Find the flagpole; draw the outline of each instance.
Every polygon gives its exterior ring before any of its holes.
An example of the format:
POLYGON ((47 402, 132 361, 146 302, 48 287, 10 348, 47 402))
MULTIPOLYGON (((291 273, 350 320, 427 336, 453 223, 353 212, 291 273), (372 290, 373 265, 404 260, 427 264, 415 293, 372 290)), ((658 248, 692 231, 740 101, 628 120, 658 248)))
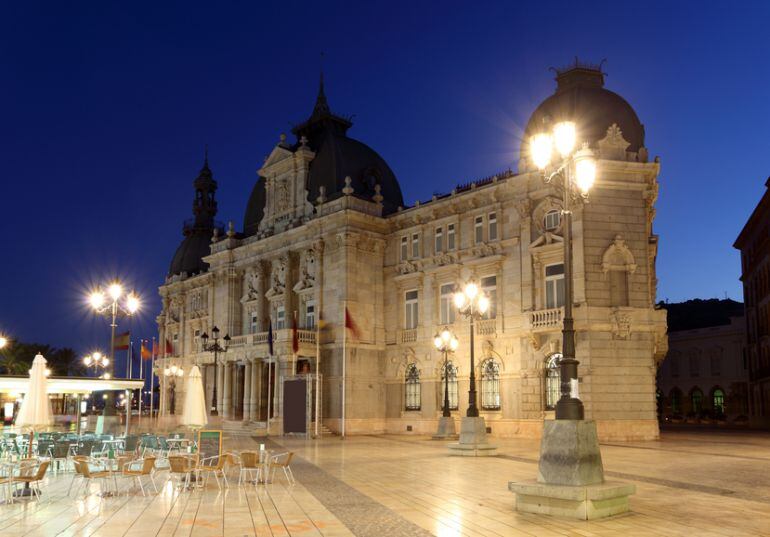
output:
POLYGON ((150 383, 150 424, 152 424, 152 421, 154 409, 154 368, 155 348, 156 350, 155 341, 155 337, 153 337, 151 353, 150 383))
POLYGON ((344 302, 343 317, 343 352, 342 375, 342 386, 341 397, 342 405, 341 414, 342 418, 341 429, 341 438, 345 439, 345 420, 346 398, 346 350, 347 328, 347 301, 344 302))
POLYGON ((314 433, 316 438, 318 438, 319 432, 319 421, 320 415, 319 410, 320 396, 320 310, 316 322, 316 381, 315 414, 315 422, 314 433))
POLYGON ((269 431, 271 419, 272 380, 271 376, 272 372, 273 345, 272 322, 270 316, 268 319, 269 323, 268 332, 268 348, 269 352, 268 371, 268 390, 267 407, 266 426, 267 436, 269 436, 269 431))
MULTIPOLYGON (((144 383, 143 381, 142 387, 139 392, 138 407, 138 428, 141 429, 142 413, 142 404, 144 387, 144 383)), ((144 349, 144 342, 147 341, 142 339, 140 342, 140 370, 139 374, 140 378, 144 381, 144 375, 143 368, 144 357, 142 352, 144 349)))
POLYGON ((129 341, 129 348, 127 351, 127 361, 128 365, 127 370, 129 380, 130 379, 132 379, 132 357, 133 345, 133 341, 131 338, 129 341))

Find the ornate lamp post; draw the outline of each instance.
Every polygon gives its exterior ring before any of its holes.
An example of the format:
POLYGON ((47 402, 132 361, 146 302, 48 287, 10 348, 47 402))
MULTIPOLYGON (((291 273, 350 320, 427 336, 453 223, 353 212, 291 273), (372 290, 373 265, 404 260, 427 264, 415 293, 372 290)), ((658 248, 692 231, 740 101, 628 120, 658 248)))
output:
MULTIPOLYGON (((87 368, 92 367, 95 377, 100 367, 105 371, 110 364, 110 360, 100 352, 97 351, 84 357, 82 361, 87 368)), ((100 378, 108 379, 111 378, 111 374, 106 371, 100 378)))
POLYGON ((564 276, 565 302, 564 306, 562 356, 560 363, 560 384, 561 396, 556 406, 555 414, 556 420, 582 420, 584 416, 584 409, 578 394, 578 362, 575 358, 575 340, 574 321, 572 311, 573 302, 572 263, 572 217, 571 206, 574 200, 581 198, 586 199, 595 180, 596 166, 592 151, 585 145, 575 152, 577 135, 575 123, 567 121, 555 124, 552 133, 541 133, 532 137, 530 144, 530 155, 535 165, 542 171, 545 183, 559 182, 555 184, 563 196, 563 207, 562 212, 564 231, 564 276), (554 146, 558 155, 553 165, 554 146))
POLYGON ((449 406, 448 371, 448 354, 455 352, 459 344, 455 335, 446 328, 442 332, 438 333, 434 336, 434 347, 444 355, 444 400, 442 417, 450 418, 451 414, 449 406))
MULTIPOLYGON (((106 292, 102 290, 98 289, 89 295, 89 301, 92 308, 96 313, 106 315, 111 319, 111 333, 110 354, 109 375, 114 376, 115 350, 115 332, 117 325, 117 319, 119 315, 131 316, 139 310, 140 306, 140 301, 138 296, 133 291, 125 295, 122 285, 117 281, 115 281, 107 287, 106 292)), ((110 395, 104 410, 104 415, 114 415, 115 411, 114 404, 112 404, 112 396, 110 395)))
POLYGON ((456 292, 454 296, 454 303, 460 313, 469 319, 470 323, 470 376, 469 399, 469 406, 466 413, 466 417, 478 417, 479 413, 476 401, 476 388, 475 373, 474 350, 474 327, 476 319, 481 319, 488 309, 490 304, 489 299, 486 295, 475 282, 468 282, 461 291, 456 292))
POLYGON ((171 365, 170 367, 164 369, 163 373, 165 378, 168 379, 169 385, 171 389, 171 399, 169 407, 170 414, 175 414, 175 398, 176 378, 184 376, 184 372, 182 368, 175 365, 171 365))
POLYGON ((212 344, 207 344, 209 337, 205 332, 200 336, 202 341, 202 350, 205 352, 214 352, 214 378, 212 394, 212 398, 210 414, 215 417, 218 414, 217 407, 217 383, 218 353, 227 353, 231 337, 227 334, 223 337, 224 343, 224 347, 219 345, 219 335, 220 331, 215 325, 212 330, 213 340, 212 344))

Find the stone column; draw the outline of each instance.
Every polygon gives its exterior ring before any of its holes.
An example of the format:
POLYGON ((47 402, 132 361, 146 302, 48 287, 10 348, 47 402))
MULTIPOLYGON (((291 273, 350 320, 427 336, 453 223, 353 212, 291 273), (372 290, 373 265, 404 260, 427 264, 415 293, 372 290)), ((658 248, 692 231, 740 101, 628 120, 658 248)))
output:
POLYGON ((249 402, 250 414, 249 420, 256 421, 258 418, 258 378, 260 370, 258 366, 258 362, 255 360, 252 364, 251 373, 250 404, 249 402))
POLYGON ((243 403, 243 421, 249 421, 251 418, 251 391, 252 385, 251 378, 253 369, 251 360, 247 360, 244 367, 244 380, 243 403))
POLYGON ((238 406, 239 396, 239 391, 238 374, 239 366, 237 363, 233 363, 231 369, 231 386, 230 390, 231 398, 231 404, 230 402, 231 410, 230 415, 231 419, 235 419, 236 415, 236 407, 238 406))
POLYGON ((232 375, 230 370, 231 368, 231 363, 226 362, 221 367, 223 370, 223 376, 222 413, 223 419, 230 419, 232 414, 231 405, 231 387, 232 375))

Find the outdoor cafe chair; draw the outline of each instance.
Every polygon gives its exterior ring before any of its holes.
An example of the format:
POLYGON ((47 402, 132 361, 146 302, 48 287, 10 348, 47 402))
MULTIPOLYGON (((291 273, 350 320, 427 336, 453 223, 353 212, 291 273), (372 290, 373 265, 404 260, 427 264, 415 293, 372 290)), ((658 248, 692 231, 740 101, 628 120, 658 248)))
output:
POLYGON ((89 458, 85 456, 81 455, 76 455, 72 457, 74 473, 67 492, 67 496, 69 496, 73 487, 74 483, 77 478, 81 478, 81 482, 84 479, 80 464, 82 462, 87 462, 89 458))
POLYGON ((143 496, 145 496, 145 490, 141 478, 148 475, 150 479, 156 494, 159 493, 153 476, 153 472, 155 468, 155 457, 147 457, 145 458, 132 461, 125 465, 122 470, 122 475, 135 480, 142 492, 143 496), (142 465, 137 469, 133 469, 140 464, 142 465))
POLYGON ((293 452, 284 452, 271 456, 268 469, 271 473, 270 482, 274 481, 275 474, 277 469, 281 468, 287 480, 292 485, 296 483, 290 465, 292 459, 294 454, 293 452))
POLYGON ((34 464, 22 465, 19 471, 19 475, 12 478, 14 485, 21 483, 28 485, 34 495, 39 502, 40 496, 39 486, 43 479, 50 464, 50 460, 43 460, 41 461, 34 461, 34 464))
POLYGON ((70 444, 66 442, 56 442, 49 450, 50 456, 52 460, 55 475, 61 467, 63 462, 66 470, 66 465, 69 460, 70 454, 70 444))
POLYGON ((243 451, 238 455, 239 469, 238 484, 241 484, 245 475, 249 477, 253 476, 251 480, 258 482, 260 478, 262 466, 260 463, 260 454, 256 451, 243 451))
POLYGON ((191 474, 192 474, 197 472, 199 468, 197 462, 197 457, 180 455, 172 455, 168 457, 169 469, 169 475, 171 479, 176 478, 177 483, 177 487, 190 488, 191 474))
POLYGON ((197 467, 199 475, 205 475, 204 482, 204 486, 205 486, 210 475, 214 475, 214 476, 221 491, 221 484, 219 480, 220 475, 223 479, 226 487, 229 487, 229 485, 225 471, 225 467, 226 463, 234 464, 234 460, 231 454, 221 454, 201 459, 197 467))
MULTIPOLYGON (((89 458, 84 460, 77 460, 76 464, 79 468, 79 472, 82 476, 83 480, 80 486, 84 489, 84 497, 88 495, 90 483, 95 480, 102 480, 102 484, 105 479, 112 479, 116 490, 117 490, 117 482, 115 477, 115 473, 108 470, 98 461, 89 458), (90 469, 92 464, 101 469, 95 470, 90 469)), ((105 488, 101 487, 101 492, 103 492, 105 488)))

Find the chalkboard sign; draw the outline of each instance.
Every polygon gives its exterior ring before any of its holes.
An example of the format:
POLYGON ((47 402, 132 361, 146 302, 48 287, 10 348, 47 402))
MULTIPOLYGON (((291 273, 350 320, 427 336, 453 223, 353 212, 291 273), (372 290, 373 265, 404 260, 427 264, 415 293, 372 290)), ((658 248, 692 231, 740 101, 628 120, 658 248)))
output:
POLYGON ((198 451, 200 459, 201 459, 222 455, 223 431, 221 430, 200 430, 198 434, 198 451))

